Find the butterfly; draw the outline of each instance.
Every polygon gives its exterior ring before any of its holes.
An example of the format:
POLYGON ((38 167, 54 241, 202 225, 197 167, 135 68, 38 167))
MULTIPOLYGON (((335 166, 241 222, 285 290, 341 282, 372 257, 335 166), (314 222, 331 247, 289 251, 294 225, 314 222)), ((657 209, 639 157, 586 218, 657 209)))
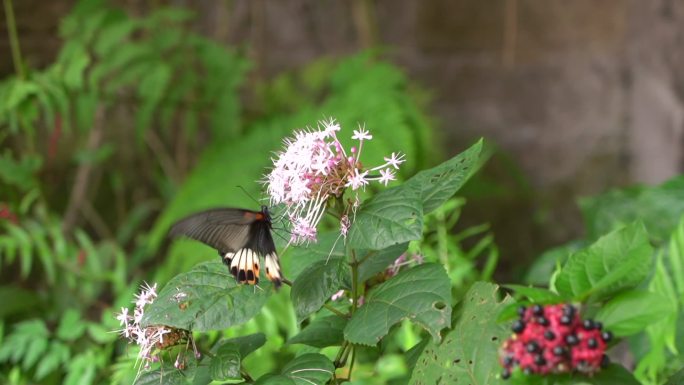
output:
POLYGON ((265 275, 278 289, 283 281, 279 260, 271 233, 272 225, 271 217, 267 206, 262 206, 261 211, 257 211, 235 208, 216 208, 193 214, 180 220, 172 226, 169 235, 173 237, 184 236, 204 243, 218 250, 220 256, 238 282, 254 285, 259 281, 260 257, 264 258, 265 275))

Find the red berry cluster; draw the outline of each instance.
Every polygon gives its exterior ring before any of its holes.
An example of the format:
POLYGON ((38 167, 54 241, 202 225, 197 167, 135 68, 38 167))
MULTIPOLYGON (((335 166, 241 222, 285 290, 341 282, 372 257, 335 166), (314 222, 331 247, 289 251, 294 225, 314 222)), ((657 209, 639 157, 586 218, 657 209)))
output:
POLYGON ((578 309, 569 304, 523 307, 518 308, 519 319, 512 326, 513 336, 504 342, 501 353, 501 363, 504 368, 502 378, 509 378, 512 370, 517 364, 525 374, 537 374, 564 373, 575 371, 591 375, 609 363, 608 357, 604 354, 607 342, 611 340, 613 334, 602 330, 602 324, 589 319, 581 320, 578 309))

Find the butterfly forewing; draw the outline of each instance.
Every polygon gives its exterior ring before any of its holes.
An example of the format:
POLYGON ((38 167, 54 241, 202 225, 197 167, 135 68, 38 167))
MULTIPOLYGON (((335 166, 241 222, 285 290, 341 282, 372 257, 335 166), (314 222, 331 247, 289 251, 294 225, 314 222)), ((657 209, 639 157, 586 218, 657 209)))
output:
POLYGON ((257 213, 251 211, 239 209, 225 209, 214 209, 194 214, 183 219, 178 222, 170 229, 170 236, 186 236, 204 243, 216 249, 222 253, 235 252, 244 247, 249 240, 250 232, 250 224, 255 221, 257 213))
POLYGON ((204 243, 218 250, 224 262, 238 281, 242 283, 257 284, 260 269, 259 256, 265 257, 266 274, 276 287, 280 285, 282 277, 275 247, 270 231, 270 217, 265 206, 261 212, 231 208, 212 209, 188 216, 175 224, 170 231, 171 236, 186 236, 204 243))

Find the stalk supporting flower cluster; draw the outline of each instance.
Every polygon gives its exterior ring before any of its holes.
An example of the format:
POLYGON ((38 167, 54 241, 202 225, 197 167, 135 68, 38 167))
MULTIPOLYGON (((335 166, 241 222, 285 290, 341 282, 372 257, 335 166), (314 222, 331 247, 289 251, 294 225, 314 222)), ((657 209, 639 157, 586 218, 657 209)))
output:
MULTIPOLYGON (((265 182, 271 205, 285 204, 289 221, 292 225, 290 243, 297 244, 316 240, 318 224, 324 215, 327 203, 330 198, 341 198, 348 188, 354 191, 362 189, 373 180, 386 185, 395 178, 395 172, 404 161, 404 155, 396 152, 385 158, 385 164, 366 169, 361 162, 361 158, 364 142, 372 140, 372 136, 363 126, 354 131, 353 139, 358 141, 358 145, 346 150, 338 139, 337 133, 342 127, 332 119, 320 122, 317 129, 308 129, 297 131, 294 137, 283 140, 285 149, 277 153, 273 163, 273 170, 266 175, 265 182)), ((358 196, 354 196, 350 204, 340 217, 340 232, 345 237, 353 220, 353 214, 360 203, 358 196)))

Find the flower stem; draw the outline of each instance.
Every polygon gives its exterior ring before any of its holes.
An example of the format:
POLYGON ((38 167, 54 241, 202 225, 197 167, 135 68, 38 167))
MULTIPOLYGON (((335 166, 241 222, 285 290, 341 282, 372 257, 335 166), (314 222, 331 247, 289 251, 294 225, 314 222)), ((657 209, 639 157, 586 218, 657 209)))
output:
POLYGON ((7 25, 9 36, 13 61, 16 73, 21 80, 25 79, 25 75, 22 60, 20 47, 13 8, 12 0, 3 0, 5 10, 7 25))
POLYGON ((342 359, 343 355, 345 351, 348 347, 350 343, 345 340, 342 344, 338 353, 334 361, 334 362, 335 367, 341 367, 342 359))
POLYGON ((358 268, 359 264, 356 258, 356 254, 355 250, 351 249, 352 263, 351 261, 350 265, 352 272, 352 297, 353 301, 352 306, 352 311, 351 309, 352 314, 355 312, 358 306, 358 268))
POLYGON ((342 312, 329 304, 325 303, 323 306, 328 310, 337 315, 344 318, 349 318, 349 315, 342 312))

